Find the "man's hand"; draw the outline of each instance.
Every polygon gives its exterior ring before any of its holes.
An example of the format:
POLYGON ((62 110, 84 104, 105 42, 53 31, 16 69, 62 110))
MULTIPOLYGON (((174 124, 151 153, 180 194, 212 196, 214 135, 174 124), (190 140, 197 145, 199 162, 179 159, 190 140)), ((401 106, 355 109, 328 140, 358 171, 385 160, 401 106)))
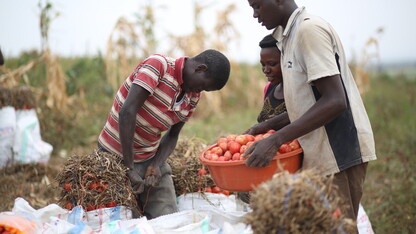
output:
POLYGON ((262 134, 268 131, 269 130, 270 130, 264 123, 263 121, 262 123, 260 123, 256 124, 244 132, 244 134, 254 135, 261 134, 262 134))
POLYGON ((161 172, 159 167, 158 166, 150 165, 147 168, 145 175, 145 184, 149 186, 153 186, 153 187, 157 185, 160 181, 161 177, 161 172))
POLYGON ((132 169, 134 170, 129 170, 127 173, 127 175, 129 178, 130 179, 134 194, 137 195, 143 192, 144 190, 144 186, 145 184, 143 180, 136 170, 132 169))
POLYGON ((242 156, 245 157, 250 154, 246 161, 246 165, 250 167, 264 167, 268 166, 274 157, 275 157, 279 147, 275 140, 270 136, 262 140, 256 142, 247 149, 242 156))

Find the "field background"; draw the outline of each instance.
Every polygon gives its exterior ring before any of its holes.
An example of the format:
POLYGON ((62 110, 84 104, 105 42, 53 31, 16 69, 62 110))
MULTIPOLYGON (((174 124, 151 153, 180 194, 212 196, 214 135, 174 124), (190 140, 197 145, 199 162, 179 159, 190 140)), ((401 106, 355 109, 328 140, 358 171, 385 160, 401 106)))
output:
MULTIPOLYGON (((64 58, 55 56, 48 48, 47 34, 42 35, 44 44, 41 51, 28 51, 15 58, 6 58, 5 66, 0 70, 0 85, 10 87, 29 86, 36 96, 38 116, 41 124, 41 131, 43 140, 53 145, 54 149, 51 160, 55 164, 63 163, 67 157, 73 154, 91 153, 96 147, 97 137, 103 127, 117 87, 132 70, 142 58, 156 51, 157 43, 151 30, 153 9, 149 7, 138 18, 141 24, 120 20, 115 29, 116 33, 109 38, 108 53, 96 56, 64 58), (145 46, 138 48, 129 42, 140 39, 145 46)), ((361 89, 364 102, 374 131, 378 160, 369 164, 362 203, 370 219, 375 233, 414 233, 416 229, 416 120, 416 70, 414 66, 407 69, 391 69, 381 64, 375 65, 364 49, 362 54, 349 63, 361 89)), ((232 71, 229 83, 220 91, 203 94, 203 99, 198 107, 194 117, 184 127, 181 137, 196 137, 207 143, 213 143, 218 137, 233 133, 241 133, 255 123, 262 104, 262 90, 266 81, 258 64, 245 64, 232 62, 232 71)), ((186 37, 172 37, 172 49, 189 56, 195 55, 199 51, 205 31, 196 24, 195 32, 186 37)), ((232 27, 227 20, 227 12, 224 12, 223 19, 218 21, 217 35, 214 40, 204 42, 205 47, 226 50, 228 38, 233 35, 232 27)), ((44 17, 49 18, 48 13, 52 6, 44 6, 44 17)), ((377 39, 371 38, 366 46, 376 43, 377 39)), ((49 25, 43 25, 47 31, 49 25)))

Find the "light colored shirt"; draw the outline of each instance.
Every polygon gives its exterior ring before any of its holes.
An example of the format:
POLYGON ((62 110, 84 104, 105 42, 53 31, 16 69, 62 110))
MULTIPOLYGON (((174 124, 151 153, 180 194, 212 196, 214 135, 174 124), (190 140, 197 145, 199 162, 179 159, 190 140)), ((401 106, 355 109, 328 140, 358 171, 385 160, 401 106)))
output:
POLYGON ((320 96, 312 82, 318 79, 340 74, 348 103, 348 108, 339 116, 329 123, 299 138, 299 141, 304 152, 303 169, 316 168, 320 169, 326 174, 333 174, 364 162, 376 159, 374 140, 372 129, 362 100, 359 92, 347 63, 342 45, 335 30, 325 21, 319 17, 307 13, 302 6, 293 12, 285 28, 280 26, 274 30, 273 35, 278 42, 278 47, 281 51, 281 62, 284 84, 284 96, 289 117, 292 122, 299 118, 316 103, 320 96))

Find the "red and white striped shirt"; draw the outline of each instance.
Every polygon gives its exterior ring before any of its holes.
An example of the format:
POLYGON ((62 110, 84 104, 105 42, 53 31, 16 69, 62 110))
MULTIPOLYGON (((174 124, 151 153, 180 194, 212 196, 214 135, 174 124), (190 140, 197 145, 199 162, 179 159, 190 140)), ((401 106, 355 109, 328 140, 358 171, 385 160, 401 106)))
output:
POLYGON ((173 125, 180 122, 186 122, 193 113, 200 98, 200 93, 186 93, 181 100, 176 100, 182 90, 180 85, 183 83, 182 72, 186 57, 175 59, 158 54, 151 56, 138 65, 135 70, 125 81, 118 91, 106 123, 98 139, 99 144, 107 150, 118 155, 122 156, 118 125, 119 121, 119 112, 126 99, 132 84, 139 85, 151 93, 142 106, 137 112, 133 145, 134 161, 138 162, 146 160, 154 156, 158 148, 161 137, 161 133, 167 130, 173 125))

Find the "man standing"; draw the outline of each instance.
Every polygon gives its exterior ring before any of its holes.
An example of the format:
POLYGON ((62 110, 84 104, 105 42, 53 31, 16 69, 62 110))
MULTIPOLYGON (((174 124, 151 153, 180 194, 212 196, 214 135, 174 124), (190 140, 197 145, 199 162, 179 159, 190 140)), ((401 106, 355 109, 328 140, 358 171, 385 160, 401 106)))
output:
POLYGON ((348 205, 348 210, 343 211, 348 217, 356 221, 368 161, 376 159, 374 140, 370 123, 365 108, 354 80, 347 63, 341 42, 333 28, 325 21, 319 17, 309 14, 304 7, 299 8, 293 0, 247 0, 253 10, 253 17, 258 19, 260 24, 270 30, 274 28, 273 37, 278 41, 277 45, 281 52, 281 65, 283 76, 285 102, 290 123, 282 128, 272 118, 268 123, 270 128, 277 130, 273 135, 252 145, 244 154, 252 154, 245 163, 250 167, 263 167, 268 165, 282 144, 297 138, 304 152, 303 169, 314 168, 320 169, 323 175, 334 175, 334 182, 339 188, 339 193, 348 205))

